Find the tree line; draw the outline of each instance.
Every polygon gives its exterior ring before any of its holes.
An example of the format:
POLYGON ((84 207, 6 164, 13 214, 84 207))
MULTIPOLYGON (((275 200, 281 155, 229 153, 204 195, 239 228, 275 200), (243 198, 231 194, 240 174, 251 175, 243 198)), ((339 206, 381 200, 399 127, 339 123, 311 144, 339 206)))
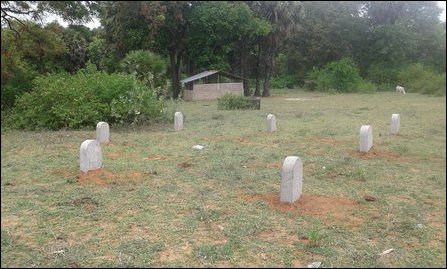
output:
POLYGON ((158 93, 176 99, 181 95, 180 79, 204 70, 219 69, 247 78, 250 82, 244 89, 245 95, 270 96, 270 89, 283 86, 300 87, 327 85, 328 89, 334 88, 321 76, 338 68, 345 73, 345 66, 353 65, 361 78, 383 89, 388 88, 414 73, 426 72, 428 77, 440 74, 444 81, 442 90, 445 95, 446 43, 445 23, 438 20, 441 10, 434 1, 211 1, 2 1, 1 90, 2 110, 14 107, 17 98, 27 92, 32 92, 36 77, 68 71, 72 76, 90 64, 100 71, 109 74, 121 72, 134 73, 150 86, 162 88, 158 93), (40 19, 54 13, 71 24, 65 28, 55 21, 44 25, 40 19), (92 30, 84 26, 93 17, 99 18, 101 26, 92 30), (341 64, 329 66, 338 60, 341 64))

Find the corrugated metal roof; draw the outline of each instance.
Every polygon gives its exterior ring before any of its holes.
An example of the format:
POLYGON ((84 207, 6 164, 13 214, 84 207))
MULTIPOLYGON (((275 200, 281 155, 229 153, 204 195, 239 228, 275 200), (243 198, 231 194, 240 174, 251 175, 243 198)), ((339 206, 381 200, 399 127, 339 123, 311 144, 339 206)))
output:
POLYGON ((185 79, 181 80, 182 87, 183 87, 185 83, 186 83, 200 79, 204 77, 206 77, 219 72, 221 71, 217 70, 208 70, 210 71, 205 71, 192 76, 185 79))

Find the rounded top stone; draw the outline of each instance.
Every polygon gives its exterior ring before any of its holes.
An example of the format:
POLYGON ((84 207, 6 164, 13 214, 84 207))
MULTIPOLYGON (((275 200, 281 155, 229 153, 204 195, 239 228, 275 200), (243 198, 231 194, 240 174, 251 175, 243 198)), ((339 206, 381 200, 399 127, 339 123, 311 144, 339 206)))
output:
POLYGON ((371 125, 362 125, 360 131, 360 133, 367 133, 372 132, 372 128, 371 125))
POLYGON ((282 170, 283 171, 288 171, 293 170, 293 168, 296 163, 296 162, 300 160, 300 158, 296 156, 287 156, 283 163, 282 170))
POLYGON ((275 115, 271 114, 270 113, 267 117, 268 119, 273 118, 275 118, 275 115))
POLYGON ((182 115, 182 112, 175 112, 175 116, 182 115))
POLYGON ((105 127, 109 127, 108 123, 106 122, 100 121, 102 122, 98 122, 96 126, 98 128, 105 127))
POLYGON ((83 142, 82 143, 80 147, 81 150, 86 149, 92 146, 95 146, 100 148, 100 143, 96 140, 86 140, 83 142))

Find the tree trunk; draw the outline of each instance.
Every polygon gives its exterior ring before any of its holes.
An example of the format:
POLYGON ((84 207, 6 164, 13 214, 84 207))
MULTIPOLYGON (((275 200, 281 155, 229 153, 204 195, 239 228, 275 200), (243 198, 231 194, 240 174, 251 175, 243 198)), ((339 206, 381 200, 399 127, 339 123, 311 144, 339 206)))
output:
POLYGON ((260 96, 260 87, 259 83, 260 77, 260 60, 261 54, 260 56, 261 50, 261 43, 259 40, 258 45, 257 61, 256 65, 255 74, 256 83, 254 96, 260 96))
POLYGON ((272 69, 273 58, 273 54, 270 49, 269 49, 267 53, 266 54, 265 68, 264 79, 264 83, 263 88, 262 97, 266 97, 270 96, 270 84, 269 86, 270 81, 270 77, 272 69))
POLYGON ((181 52, 177 52, 175 49, 169 51, 170 64, 171 68, 171 73, 172 91, 172 95, 173 99, 178 99, 180 91, 180 85, 179 72, 180 66, 181 52))
POLYGON ((246 54, 247 54, 245 42, 242 42, 241 46, 240 65, 240 75, 243 79, 244 77, 243 84, 244 96, 250 96, 251 94, 249 87, 248 79, 245 79, 246 61, 246 54))

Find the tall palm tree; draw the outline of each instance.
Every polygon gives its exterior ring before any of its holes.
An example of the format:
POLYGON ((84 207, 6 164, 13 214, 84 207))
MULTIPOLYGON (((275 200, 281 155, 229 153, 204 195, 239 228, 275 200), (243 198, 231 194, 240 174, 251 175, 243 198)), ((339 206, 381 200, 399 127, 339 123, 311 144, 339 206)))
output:
MULTIPOLYGON (((265 38, 261 40, 264 54, 264 86, 262 94, 265 97, 270 95, 269 88, 270 77, 272 70, 274 58, 286 39, 287 39, 299 30, 302 13, 302 3, 299 1, 252 1, 250 5, 254 12, 271 23, 272 27, 272 31, 265 38)), ((259 58, 262 55, 258 55, 259 58)))

